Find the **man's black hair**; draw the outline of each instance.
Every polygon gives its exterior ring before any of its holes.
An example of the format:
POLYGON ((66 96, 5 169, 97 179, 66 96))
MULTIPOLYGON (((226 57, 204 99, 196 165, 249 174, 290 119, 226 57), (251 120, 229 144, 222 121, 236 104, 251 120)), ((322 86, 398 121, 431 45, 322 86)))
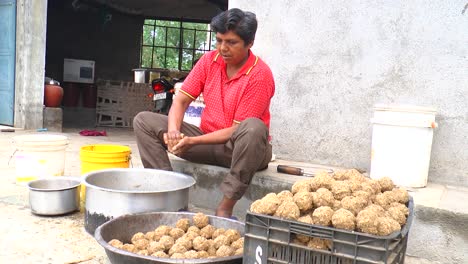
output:
POLYGON ((224 34, 229 31, 232 31, 237 34, 240 38, 244 40, 246 46, 254 41, 257 28, 257 23, 256 16, 254 13, 246 11, 237 8, 233 8, 219 14, 212 19, 211 24, 211 28, 214 32, 224 34))

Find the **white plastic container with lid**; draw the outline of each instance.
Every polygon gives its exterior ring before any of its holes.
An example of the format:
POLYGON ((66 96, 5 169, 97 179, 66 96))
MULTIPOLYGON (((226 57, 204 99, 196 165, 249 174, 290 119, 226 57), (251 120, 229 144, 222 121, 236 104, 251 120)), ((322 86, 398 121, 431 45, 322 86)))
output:
POLYGON ((387 176, 391 178, 396 185, 407 187, 425 187, 427 182, 433 135, 433 129, 437 127, 435 120, 436 109, 435 108, 404 105, 394 106, 380 104, 375 106, 374 111, 374 115, 371 121, 373 125, 371 159, 371 165, 370 178, 377 179, 387 176))

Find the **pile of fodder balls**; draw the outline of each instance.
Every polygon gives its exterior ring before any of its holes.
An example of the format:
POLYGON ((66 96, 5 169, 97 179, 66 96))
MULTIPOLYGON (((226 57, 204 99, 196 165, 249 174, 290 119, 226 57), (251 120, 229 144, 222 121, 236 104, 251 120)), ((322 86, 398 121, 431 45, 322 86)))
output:
POLYGON ((111 246, 136 254, 161 258, 186 259, 218 258, 239 255, 243 255, 244 239, 238 231, 233 229, 216 228, 209 223, 209 217, 202 213, 197 213, 192 217, 192 221, 187 218, 181 218, 176 222, 174 227, 166 225, 161 225, 154 230, 145 233, 139 232, 133 235, 131 239, 131 243, 127 243, 114 239, 108 242, 111 246))
MULTIPOLYGON (((290 190, 281 191, 277 194, 271 192, 261 199, 254 201, 250 207, 250 211, 255 213, 269 215, 311 224, 367 233, 374 235, 385 236, 400 230, 405 223, 409 212, 407 205, 409 198, 408 192, 401 188, 397 188, 389 177, 384 177, 377 180, 366 177, 354 169, 338 171, 331 174, 324 171, 318 172, 315 177, 309 178, 295 182, 290 190)), ((330 248, 329 241, 298 235, 293 242, 308 246, 312 248, 323 249, 330 248)))

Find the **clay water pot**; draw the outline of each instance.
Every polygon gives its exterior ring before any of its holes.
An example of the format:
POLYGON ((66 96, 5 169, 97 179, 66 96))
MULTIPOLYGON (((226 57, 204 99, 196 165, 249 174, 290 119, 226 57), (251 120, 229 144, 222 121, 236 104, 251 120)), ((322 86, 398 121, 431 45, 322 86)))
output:
POLYGON ((46 107, 60 107, 62 101, 63 95, 64 92, 62 87, 55 83, 51 84, 45 84, 44 91, 44 103, 46 107))

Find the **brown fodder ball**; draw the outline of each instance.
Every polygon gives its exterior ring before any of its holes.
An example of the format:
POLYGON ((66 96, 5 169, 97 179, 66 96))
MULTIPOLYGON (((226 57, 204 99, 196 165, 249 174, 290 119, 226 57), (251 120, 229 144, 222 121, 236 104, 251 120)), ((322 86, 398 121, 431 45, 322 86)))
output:
POLYGON ((231 247, 233 247, 235 249, 243 248, 244 246, 244 237, 242 237, 240 238, 235 241, 231 243, 231 247))
POLYGON ((140 250, 136 252, 136 254, 146 256, 150 255, 149 254, 147 250, 143 249, 144 250, 140 250))
POLYGON ((199 237, 194 238, 193 243, 193 247, 195 250, 202 251, 207 251, 210 245, 210 242, 205 238, 201 236, 197 236, 199 237))
POLYGON ((347 183, 353 193, 357 191, 361 190, 361 182, 353 180, 346 180, 345 182, 347 183))
POLYGON ((322 206, 316 209, 315 209, 312 215, 313 220, 314 224, 324 226, 331 226, 332 217, 334 212, 332 208, 327 206, 322 206))
POLYGON ((312 237, 301 234, 297 234, 296 233, 295 238, 303 244, 306 244, 311 238, 312 237))
POLYGON ((229 242, 230 240, 229 244, 239 239, 241 236, 239 232, 240 231, 238 231, 234 229, 228 229, 224 234, 227 238, 228 236, 229 242))
POLYGON ((348 197, 344 197, 341 201, 341 207, 350 211, 355 215, 356 215, 367 205, 367 201, 363 200, 362 198, 350 196, 346 196, 348 197))
POLYGON ((161 258, 169 258, 169 254, 168 256, 164 251, 157 251, 153 253, 152 252, 151 256, 161 258))
POLYGON ((397 231, 401 231, 401 227, 399 223, 395 220, 391 218, 387 217, 379 217, 377 220, 378 223, 377 227, 378 231, 378 235, 385 236, 397 231))
POLYGON ((151 241, 147 249, 150 255, 151 255, 156 252, 160 251, 164 251, 166 250, 164 245, 159 242, 155 241, 151 241))
POLYGON ((135 246, 137 250, 142 250, 147 248, 149 244, 149 240, 148 240, 144 238, 137 240, 133 243, 135 246))
POLYGON ((210 256, 207 251, 198 251, 198 256, 200 259, 207 258, 210 256))
POLYGON ((174 245, 175 239, 168 235, 166 235, 162 237, 161 238, 159 241, 165 248, 165 250, 168 250, 174 245))
POLYGON ((402 226, 406 223, 406 217, 405 215, 399 208, 395 207, 390 207, 386 212, 386 216, 391 218, 395 220, 402 226))
POLYGON ((187 259, 198 259, 199 257, 199 255, 197 251, 193 250, 190 250, 184 253, 184 258, 187 259))
POLYGON ((187 252, 187 248, 186 248, 182 245, 178 243, 175 244, 170 248, 168 253, 169 253, 170 257, 171 256, 176 253, 180 253, 182 254, 186 252, 187 252))
POLYGON ((347 196, 350 196, 352 193, 351 188, 347 182, 343 181, 336 181, 332 184, 331 189, 331 191, 333 195, 336 200, 340 200, 347 196))
POLYGON ((173 253, 170 258, 175 259, 185 259, 185 257, 184 253, 180 253, 176 252, 177 253, 173 253))
POLYGON ((332 207, 335 200, 333 196, 332 192, 327 189, 323 188, 319 188, 315 193, 313 196, 313 202, 315 207, 328 206, 332 207))
POLYGON ((300 222, 308 224, 313 224, 313 220, 311 214, 307 214, 305 215, 304 215, 298 218, 297 221, 300 222))
POLYGON ((334 213, 332 217, 332 225, 336 228, 348 230, 355 230, 356 224, 356 219, 355 215, 351 211, 344 209, 340 209, 335 212, 334 213))
POLYGON ((298 206, 293 202, 286 202, 284 203, 283 203, 279 206, 274 215, 274 216, 286 219, 289 219, 294 220, 298 219, 300 215, 300 211, 298 206))
POLYGON ((348 172, 345 170, 338 170, 334 172, 333 177, 335 180, 340 181, 344 181, 349 179, 349 175, 345 172, 348 172))
POLYGON ((155 239, 155 233, 154 231, 150 231, 146 233, 145 234, 145 238, 150 241, 154 241, 155 239))
POLYGON ((360 182, 364 182, 368 179, 358 171, 355 169, 349 169, 351 170, 347 170, 346 173, 348 175, 348 179, 360 182))
POLYGON ((113 239, 109 241, 108 244, 116 248, 120 248, 118 249, 122 248, 123 244, 120 240, 114 239, 113 239))
POLYGON ((407 190, 400 188, 396 188, 391 191, 397 202, 404 204, 408 203, 409 199, 409 195, 407 191, 407 190))
POLYGON ((268 195, 261 199, 261 203, 260 206, 263 207, 264 214, 271 215, 273 215, 274 214, 281 203, 281 200, 274 194, 270 194, 272 195, 268 195))
POLYGON ((137 251, 136 247, 132 244, 124 244, 121 249, 132 253, 136 253, 137 251))
POLYGON ((353 192, 352 196, 359 198, 364 201, 366 206, 370 204, 371 204, 371 196, 374 195, 369 192, 364 191, 360 190, 353 192))
POLYGON ((314 180, 320 187, 321 188, 327 188, 325 189, 331 190, 332 185, 335 181, 331 175, 327 172, 322 170, 317 172, 314 178, 314 180))
POLYGON ((243 248, 243 247, 237 249, 236 250, 234 254, 234 255, 238 256, 239 255, 243 255, 243 251, 244 253, 243 248))
POLYGON ((187 250, 190 250, 193 246, 193 242, 194 238, 191 238, 186 236, 182 236, 182 237, 176 240, 175 243, 175 244, 179 244, 184 246, 187 250))
POLYGON ((380 183, 381 188, 381 192, 390 191, 395 187, 395 186, 392 180, 388 177, 383 177, 379 179, 378 180, 379 185, 380 183))
POLYGON ((377 220, 380 215, 378 214, 376 210, 365 209, 358 213, 358 214, 356 218, 356 226, 358 231, 370 234, 377 235, 378 231, 377 226, 378 222, 377 220))
POLYGON ((173 240, 176 240, 181 237, 185 234, 184 230, 183 230, 180 228, 174 228, 170 231, 169 235, 175 239, 173 240))
POLYGON ((315 177, 312 178, 304 180, 307 181, 309 184, 311 193, 312 192, 314 192, 321 187, 321 182, 320 182, 315 179, 315 177))
POLYGON ((291 191, 287 190, 284 190, 282 191, 277 194, 277 198, 280 199, 281 202, 283 202, 287 200, 288 201, 292 200, 293 196, 293 193, 291 191))
POLYGON ((377 194, 381 193, 381 187, 378 181, 378 180, 373 179, 369 179, 367 182, 368 185, 369 183, 369 187, 370 185, 373 191, 373 194, 377 194))
POLYGON ((293 185, 291 189, 292 194, 296 194, 298 192, 302 191, 309 192, 311 191, 311 187, 309 181, 307 180, 299 180, 301 181, 296 181, 293 185))
POLYGON ((216 252, 216 256, 219 257, 226 257, 234 255, 235 250, 231 247, 227 245, 222 245, 221 248, 220 246, 216 252))
POLYGON ((182 218, 177 221, 175 226, 177 227, 175 228, 179 228, 181 229, 185 232, 187 232, 187 230, 190 226, 190 224, 191 224, 189 219, 187 218, 182 218))
POLYGON ((265 214, 263 205, 261 206, 260 206, 262 202, 262 200, 260 199, 253 201, 252 204, 250 206, 250 211, 254 213, 261 214, 265 214))
POLYGON ((307 243, 307 247, 315 249, 326 250, 327 250, 331 249, 332 243, 331 241, 326 239, 322 239, 314 237, 307 243))
POLYGON ((140 232, 139 232, 135 234, 134 234, 131 239, 131 242, 134 244, 137 240, 144 239, 145 237, 144 233, 140 232))
POLYGON ((158 227, 154 230, 154 240, 159 241, 160 238, 165 235, 169 235, 170 231, 172 228, 166 225, 162 225, 158 227))
POLYGON ((226 230, 223 228, 219 228, 215 230, 212 235, 212 239, 214 239, 218 237, 220 235, 224 234, 226 230))
POLYGON ((337 210, 342 208, 341 203, 341 201, 339 200, 335 200, 333 204, 332 209, 336 211, 337 210))
POLYGON ((209 217, 206 215, 202 213, 196 213, 193 217, 193 222, 196 227, 201 228, 202 228, 209 224, 209 217))
POLYGON ((208 239, 212 238, 212 236, 214 232, 216 229, 215 227, 211 225, 208 225, 206 226, 200 230, 200 236, 204 237, 208 239))
POLYGON ((207 252, 209 255, 210 256, 216 256, 216 252, 217 250, 214 245, 215 244, 211 245, 207 251, 207 252))
POLYGON ((293 237, 292 243, 294 244, 303 245, 301 246, 305 246, 308 244, 301 241, 302 240, 297 239, 297 237, 295 237, 294 239, 293 237))
POLYGON ((363 191, 373 194, 378 194, 374 192, 376 191, 375 190, 372 185, 367 182, 361 182, 359 186, 359 189, 357 189, 363 191))
POLYGON ((198 234, 200 233, 200 229, 196 226, 191 226, 187 229, 186 233, 192 232, 198 234))
POLYGON ((408 207, 407 207, 403 204, 395 202, 390 204, 389 208, 395 207, 402 211, 403 212, 405 216, 408 216, 409 215, 409 211, 408 207))
POLYGON ((376 195, 375 202, 375 204, 379 205, 385 209, 388 209, 392 203, 397 202, 397 197, 395 197, 394 193, 393 193, 390 191, 386 191, 386 192, 376 195))
POLYGON ((223 245, 230 245, 231 242, 230 241, 228 237, 224 235, 220 235, 214 239, 214 246, 217 250, 218 249, 223 245))
POLYGON ((311 192, 306 192, 303 191, 296 193, 293 198, 293 200, 296 204, 302 213, 313 208, 313 196, 311 192))
POLYGON ((385 213, 385 209, 379 205, 375 204, 371 204, 369 205, 363 209, 366 210, 371 210, 375 212, 376 214, 381 215, 385 213))
POLYGON ((251 204, 250 211, 255 213, 269 215, 273 215, 276 211, 281 202, 281 200, 276 197, 270 197, 268 198, 264 197, 263 199, 257 200, 251 204))
POLYGON ((186 239, 192 240, 196 237, 200 235, 200 234, 195 232, 189 231, 182 237, 188 238, 186 239))

